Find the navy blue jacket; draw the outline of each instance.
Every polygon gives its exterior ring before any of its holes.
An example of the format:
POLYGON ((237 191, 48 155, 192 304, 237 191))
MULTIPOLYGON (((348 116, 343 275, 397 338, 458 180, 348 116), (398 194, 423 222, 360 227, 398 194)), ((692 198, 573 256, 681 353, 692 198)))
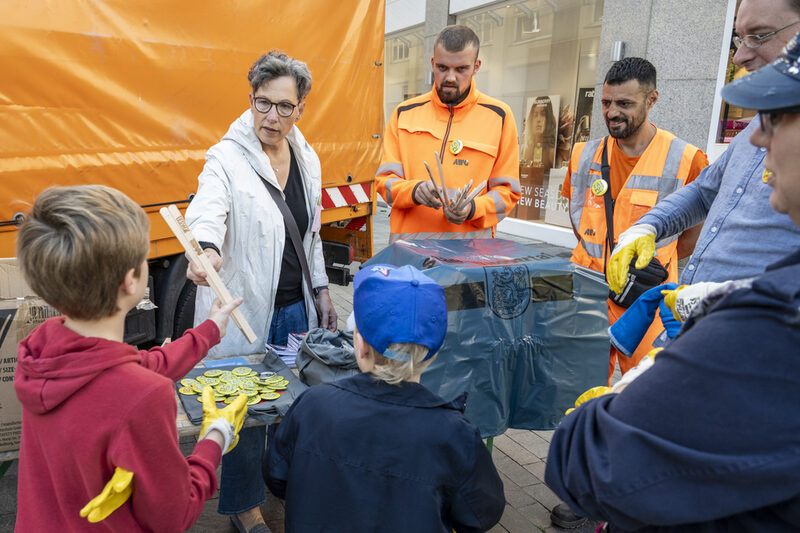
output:
POLYGON ((373 379, 370 374, 360 374, 333 383, 310 388, 298 397, 280 424, 263 464, 265 480, 272 494, 285 499, 285 527, 287 532, 356 531, 419 533, 460 531, 473 532, 488 530, 500 520, 505 504, 503 486, 477 428, 463 417, 464 395, 450 404, 418 383, 392 385, 373 379))
POLYGON ((545 476, 546 484, 575 511, 583 515, 610 521, 612 531, 749 532, 800 531, 800 252, 772 266, 747 289, 739 289, 725 296, 705 316, 685 326, 680 335, 656 358, 654 366, 631 383, 622 393, 603 396, 585 404, 566 417, 552 438, 545 476))

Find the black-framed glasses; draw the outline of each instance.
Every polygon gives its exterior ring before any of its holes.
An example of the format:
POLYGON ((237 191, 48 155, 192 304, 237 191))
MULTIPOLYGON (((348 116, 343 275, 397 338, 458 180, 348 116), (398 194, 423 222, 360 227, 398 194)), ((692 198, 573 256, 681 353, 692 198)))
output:
POLYGON ((292 115, 297 105, 287 102, 280 102, 276 103, 262 97, 253 97, 254 107, 261 113, 267 114, 275 105, 277 114, 282 117, 287 118, 292 115))
POLYGON ((783 27, 768 33, 760 34, 749 34, 742 37, 734 35, 732 39, 735 47, 738 49, 743 45, 748 48, 755 49, 761 46, 765 42, 780 32, 796 24, 800 23, 800 19, 783 27))

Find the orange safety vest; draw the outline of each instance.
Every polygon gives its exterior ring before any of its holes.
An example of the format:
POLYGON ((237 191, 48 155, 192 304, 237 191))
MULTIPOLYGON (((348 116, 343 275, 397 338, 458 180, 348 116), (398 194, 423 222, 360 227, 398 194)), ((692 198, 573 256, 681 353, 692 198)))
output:
MULTIPOLYGON (((641 156, 616 198, 613 215, 614 243, 618 242, 619 235, 631 227, 640 217, 648 212, 657 202, 683 186, 688 176, 693 159, 699 149, 665 130, 657 129, 656 134, 641 156)), ((572 173, 570 179, 571 186, 570 215, 573 226, 578 229, 580 240, 572 254, 570 261, 603 273, 607 231, 604 198, 591 193, 591 184, 601 176, 601 166, 603 139, 576 144, 571 157, 571 169, 578 169, 572 173)), ((656 242, 656 251, 659 261, 668 269, 670 281, 677 281, 677 235, 667 237, 656 242)), ((608 137, 608 160, 614 150, 618 149, 615 138, 608 137)))
POLYGON ((392 207, 390 219, 390 243, 400 239, 468 239, 492 237, 496 226, 516 204, 521 194, 519 178, 519 151, 516 124, 509 106, 478 91, 473 79, 468 97, 456 106, 449 106, 441 102, 435 90, 406 101, 395 109, 387 125, 383 141, 383 155, 375 178, 377 190, 392 207), (434 151, 439 152, 446 186, 451 193, 471 181, 473 190, 485 181, 487 189, 476 198, 473 216, 460 225, 448 223, 442 211, 416 204, 413 200, 414 187, 430 180, 423 162, 429 163, 438 185, 437 166, 434 151))

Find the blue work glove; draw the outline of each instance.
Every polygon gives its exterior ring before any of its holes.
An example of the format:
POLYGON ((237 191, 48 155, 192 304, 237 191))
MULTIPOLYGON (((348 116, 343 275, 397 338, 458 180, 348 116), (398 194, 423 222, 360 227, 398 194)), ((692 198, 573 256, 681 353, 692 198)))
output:
POLYGON ((625 356, 631 357, 643 338, 655 317, 656 311, 664 298, 660 291, 675 288, 678 284, 670 282, 650 289, 642 294, 609 329, 611 344, 625 356))
POLYGON ((667 305, 663 298, 659 305, 659 314, 663 325, 669 338, 674 339, 678 333, 681 327, 681 322, 676 319, 671 309, 667 305))

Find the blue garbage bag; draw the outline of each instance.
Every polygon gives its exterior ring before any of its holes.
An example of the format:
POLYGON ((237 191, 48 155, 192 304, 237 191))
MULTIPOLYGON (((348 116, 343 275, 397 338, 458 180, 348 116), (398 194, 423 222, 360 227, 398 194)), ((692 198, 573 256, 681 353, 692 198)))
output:
POLYGON ((600 274, 569 262, 569 251, 549 244, 527 245, 501 239, 477 239, 473 240, 431 240, 397 241, 364 264, 413 265, 444 287, 448 309, 448 333, 438 356, 422 376, 422 384, 449 401, 467 391, 466 417, 479 427, 483 438, 502 434, 508 428, 548 430, 555 428, 579 395, 589 388, 607 383, 609 348, 607 302, 608 287, 600 274))

